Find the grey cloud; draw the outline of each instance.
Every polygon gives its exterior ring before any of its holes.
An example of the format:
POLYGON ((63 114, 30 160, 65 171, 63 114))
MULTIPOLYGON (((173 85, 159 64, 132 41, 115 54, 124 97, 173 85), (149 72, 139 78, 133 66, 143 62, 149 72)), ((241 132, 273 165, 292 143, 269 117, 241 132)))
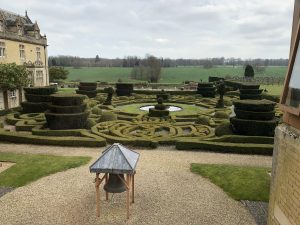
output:
POLYGON ((177 58, 181 57, 190 58, 219 57, 217 56, 250 58, 263 57, 268 57, 272 58, 288 56, 293 6, 293 0, 247 0, 243 1, 237 0, 124 0, 120 1, 114 0, 54 0, 50 1, 44 0, 26 0, 26 4, 20 0, 0 0, 2 8, 21 14, 27 9, 32 20, 38 20, 42 33, 47 34, 49 45, 49 55, 63 54, 76 55, 84 57, 94 57, 97 53, 104 57, 122 57, 126 55, 133 55, 144 56, 147 52, 159 56, 177 58))

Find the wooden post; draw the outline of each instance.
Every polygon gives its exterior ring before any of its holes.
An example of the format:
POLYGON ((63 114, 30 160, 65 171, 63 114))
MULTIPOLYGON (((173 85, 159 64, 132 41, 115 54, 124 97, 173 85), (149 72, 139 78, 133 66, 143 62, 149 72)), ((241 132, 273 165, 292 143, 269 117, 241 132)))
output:
POLYGON ((129 179, 130 175, 128 174, 127 174, 127 183, 126 181, 128 188, 127 186, 126 201, 127 215, 127 219, 129 219, 130 211, 129 213, 130 199, 130 177, 129 179))
MULTIPOLYGON (((107 184, 108 180, 108 174, 106 172, 105 177, 105 184, 107 184)), ((109 195, 108 197, 109 193, 106 191, 106 198, 107 202, 108 200, 109 195)))
POLYGON ((96 173, 95 183, 96 193, 96 208, 97 216, 100 217, 100 189, 99 191, 100 182, 99 173, 96 173))
POLYGON ((134 178, 135 174, 133 174, 132 177, 132 203, 134 203, 134 178))

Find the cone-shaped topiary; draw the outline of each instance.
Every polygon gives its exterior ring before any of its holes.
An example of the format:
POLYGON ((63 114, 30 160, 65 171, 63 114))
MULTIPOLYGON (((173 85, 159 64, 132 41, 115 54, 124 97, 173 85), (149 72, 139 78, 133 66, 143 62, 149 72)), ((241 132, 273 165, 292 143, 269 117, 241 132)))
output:
POLYGON ((253 78, 254 76, 254 70, 252 66, 248 64, 247 64, 245 68, 244 76, 246 77, 253 78))

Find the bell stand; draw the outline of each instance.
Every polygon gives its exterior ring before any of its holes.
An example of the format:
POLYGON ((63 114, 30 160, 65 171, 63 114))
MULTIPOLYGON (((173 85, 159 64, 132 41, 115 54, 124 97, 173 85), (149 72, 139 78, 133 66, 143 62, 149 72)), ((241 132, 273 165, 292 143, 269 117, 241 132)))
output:
MULTIPOLYGON (((132 173, 134 174, 126 174, 126 180, 125 180, 119 175, 118 175, 121 180, 125 186, 126 188, 126 203, 127 215, 127 219, 129 219, 130 212, 129 211, 129 207, 133 202, 134 204, 134 176, 136 172, 132 173), (131 197, 131 201, 130 203, 130 199, 131 197)), ((108 173, 105 173, 102 178, 98 177, 100 176, 100 173, 96 173, 95 183, 96 195, 96 209, 97 217, 100 217, 100 190, 99 188, 104 179, 106 185, 108 181, 108 173)), ((106 193, 106 201, 108 201, 109 192, 105 191, 106 193)))

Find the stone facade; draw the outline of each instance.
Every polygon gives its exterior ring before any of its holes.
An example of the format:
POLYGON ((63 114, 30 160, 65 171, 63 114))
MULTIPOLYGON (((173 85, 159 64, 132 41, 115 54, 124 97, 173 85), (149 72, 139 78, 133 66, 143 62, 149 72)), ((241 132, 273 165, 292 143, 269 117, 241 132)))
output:
POLYGON ((300 225, 300 131, 288 125, 282 124, 276 128, 273 158, 271 192, 269 206, 269 212, 268 225, 300 225))
MULTIPOLYGON (((33 23, 26 13, 25 16, 21 16, 14 13, 3 10, 0 9, 0 63, 15 63, 18 65, 25 65, 30 73, 31 86, 45 86, 49 85, 48 63, 47 48, 47 41, 46 36, 41 36, 39 27, 37 22, 33 23)), ((24 95, 22 90, 6 91, 0 89, 0 110, 12 108, 19 106, 20 102, 24 100, 24 95)))

